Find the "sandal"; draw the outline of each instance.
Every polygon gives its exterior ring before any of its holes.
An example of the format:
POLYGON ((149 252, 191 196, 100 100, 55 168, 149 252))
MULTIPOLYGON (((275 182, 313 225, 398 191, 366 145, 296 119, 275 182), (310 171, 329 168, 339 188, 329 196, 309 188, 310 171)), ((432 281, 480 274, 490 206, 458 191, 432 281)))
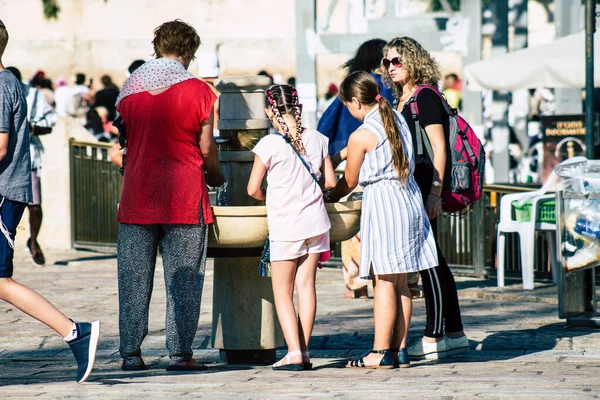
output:
POLYGON ((310 361, 310 352, 308 351, 302 351, 303 365, 304 370, 312 370, 313 365, 312 364, 310 361), (309 361, 304 361, 307 360, 309 361))
POLYGON ((399 368, 409 368, 410 366, 410 362, 406 346, 405 348, 397 349, 399 350, 396 361, 399 368))
POLYGON ((290 360, 291 358, 302 354, 301 350, 295 350, 297 351, 288 352, 285 357, 280 360, 271 366, 273 370, 296 371, 301 371, 305 369, 305 362, 300 363, 296 363, 292 364, 290 360))
POLYGON ((364 358, 366 355, 358 359, 352 360, 349 363, 345 368, 354 368, 377 369, 388 369, 397 368, 397 358, 392 353, 393 350, 388 349, 384 350, 370 350, 368 354, 382 354, 383 356, 378 365, 368 366, 364 364, 364 358))
POLYGON ((363 288, 354 290, 350 290, 344 293, 343 297, 346 299, 368 299, 368 289, 369 288, 365 287, 363 288))
POLYGON ((196 363, 195 359, 191 359, 184 364, 169 364, 166 368, 167 371, 174 372, 184 372, 203 371, 209 369, 206 365, 202 363, 196 363))
POLYGON ((121 367, 122 372, 123 371, 140 371, 147 370, 148 368, 146 364, 144 363, 143 359, 139 358, 134 361, 123 359, 121 367))
POLYGON ((45 263, 45 258, 44 254, 36 240, 33 244, 31 237, 27 242, 27 247, 35 264, 40 265, 44 265, 45 263))

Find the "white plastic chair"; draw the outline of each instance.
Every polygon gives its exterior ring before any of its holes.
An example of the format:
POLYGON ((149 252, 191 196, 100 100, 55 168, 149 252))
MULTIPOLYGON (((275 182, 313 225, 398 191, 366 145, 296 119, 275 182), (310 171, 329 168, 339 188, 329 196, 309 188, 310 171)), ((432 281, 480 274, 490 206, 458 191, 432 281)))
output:
POLYGON ((532 211, 531 220, 527 222, 518 222, 512 219, 512 202, 531 198, 532 193, 519 193, 502 196, 500 206, 500 221, 497 232, 497 253, 498 257, 497 280, 498 287, 505 287, 505 271, 506 233, 518 233, 520 250, 523 285, 523 289, 528 290, 534 290, 534 268, 535 258, 537 253, 535 235, 537 231, 547 231, 546 239, 549 245, 552 271, 557 271, 556 247, 551 238, 551 232, 556 232, 556 224, 549 223, 537 222, 539 213, 538 203, 542 200, 553 199, 555 195, 551 194, 536 196, 531 199, 532 207, 532 211))

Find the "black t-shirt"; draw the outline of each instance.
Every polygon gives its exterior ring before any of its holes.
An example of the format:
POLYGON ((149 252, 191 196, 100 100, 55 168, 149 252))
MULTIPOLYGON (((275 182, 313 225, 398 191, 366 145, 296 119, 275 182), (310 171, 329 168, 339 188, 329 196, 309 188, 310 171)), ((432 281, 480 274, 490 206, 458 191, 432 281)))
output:
MULTIPOLYGON (((416 128, 408 101, 403 108, 402 113, 410 130, 412 139, 415 161, 415 169, 414 176, 415 180, 419 186, 424 200, 425 201, 430 192, 434 174, 433 162, 428 155, 423 144, 423 155, 418 155, 417 147, 416 128)), ((423 89, 417 94, 418 118, 420 123, 423 128, 433 124, 440 124, 443 126, 445 138, 449 138, 449 117, 445 109, 439 96, 433 90, 427 89, 423 89)), ((448 141, 446 140, 447 146, 447 153, 449 156, 448 141)), ((447 167, 445 173, 449 173, 449 168, 447 167)))
POLYGON ((116 102, 119 95, 119 90, 116 86, 112 86, 101 90, 96 93, 95 98, 95 105, 104 107, 109 111, 108 120, 111 121, 115 119, 116 115, 116 102))

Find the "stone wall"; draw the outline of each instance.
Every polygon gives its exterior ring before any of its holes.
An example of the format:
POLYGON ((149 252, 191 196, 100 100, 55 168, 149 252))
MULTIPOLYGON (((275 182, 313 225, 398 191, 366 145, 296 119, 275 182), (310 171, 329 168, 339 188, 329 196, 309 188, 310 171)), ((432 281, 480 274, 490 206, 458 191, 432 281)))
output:
MULTIPOLYGON (((197 29, 203 43, 198 52, 214 52, 218 44, 222 76, 251 75, 265 69, 286 79, 295 75, 296 58, 295 43, 295 0, 171 0, 167 2, 152 0, 60 0, 61 11, 57 20, 46 20, 43 15, 41 0, 0 0, 0 17, 8 27, 11 38, 3 60, 5 64, 18 67, 26 80, 41 68, 54 80, 61 75, 70 80, 76 72, 83 72, 94 79, 99 90, 100 75, 109 74, 119 86, 126 78, 126 69, 134 59, 150 59, 153 53, 151 42, 154 29, 163 22, 178 18, 190 23, 197 29)), ((329 54, 318 56, 318 91, 322 96, 331 82, 339 84, 345 72, 339 68, 351 55, 345 54, 329 54)), ((346 3, 340 2, 331 20, 331 31, 341 33, 347 30, 346 3)), ((438 54, 444 72, 461 72, 460 58, 456 53, 438 54)), ((330 2, 318 1, 318 14, 324 15, 330 2)), ((194 62, 189 69, 196 74, 197 66, 194 62)))
MULTIPOLYGON (((126 68, 135 59, 149 59, 152 55, 152 40, 154 28, 166 21, 179 18, 193 25, 198 31, 203 43, 198 52, 214 51, 218 43, 222 76, 254 74, 262 69, 288 77, 295 74, 295 31, 294 0, 195 0, 171 0, 167 2, 148 0, 60 0, 61 11, 58 20, 44 20, 41 0, 0 0, 0 16, 8 28, 11 38, 4 57, 5 64, 17 66, 23 73, 24 77, 30 77, 40 68, 53 78, 63 74, 66 78, 77 72, 84 72, 98 80, 102 74, 109 73, 118 85, 124 81, 126 68)), ((192 65, 190 71, 197 72, 197 66, 192 65)))

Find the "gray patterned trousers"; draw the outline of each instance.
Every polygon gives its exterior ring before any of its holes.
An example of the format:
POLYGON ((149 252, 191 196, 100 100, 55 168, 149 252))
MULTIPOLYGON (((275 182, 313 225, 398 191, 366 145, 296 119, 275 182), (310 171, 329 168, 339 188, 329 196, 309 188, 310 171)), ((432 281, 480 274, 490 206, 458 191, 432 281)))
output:
POLYGON ((148 318, 158 246, 161 242, 167 300, 166 319, 166 345, 171 361, 188 361, 193 357, 192 345, 197 329, 205 271, 208 231, 200 211, 199 225, 152 225, 120 224, 118 240, 118 271, 120 354, 126 362, 135 363, 141 359, 141 345, 148 332, 148 318))

